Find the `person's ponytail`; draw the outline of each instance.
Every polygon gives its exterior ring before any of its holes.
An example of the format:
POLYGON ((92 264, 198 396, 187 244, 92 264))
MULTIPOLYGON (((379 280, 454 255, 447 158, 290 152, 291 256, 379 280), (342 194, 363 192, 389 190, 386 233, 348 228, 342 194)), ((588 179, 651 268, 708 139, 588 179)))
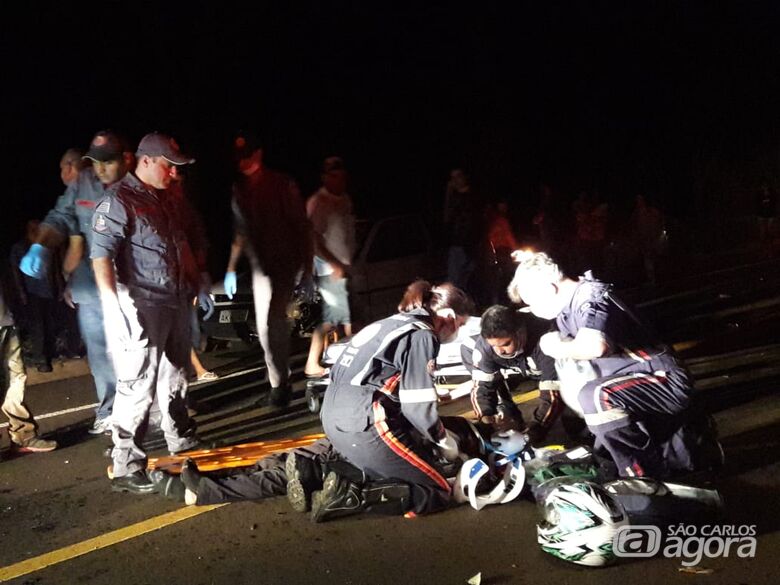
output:
POLYGON ((398 307, 399 312, 409 312, 413 310, 423 308, 433 313, 443 309, 452 309, 456 315, 469 316, 474 312, 474 304, 466 293, 451 283, 445 283, 435 286, 424 280, 417 280, 408 286, 398 307))

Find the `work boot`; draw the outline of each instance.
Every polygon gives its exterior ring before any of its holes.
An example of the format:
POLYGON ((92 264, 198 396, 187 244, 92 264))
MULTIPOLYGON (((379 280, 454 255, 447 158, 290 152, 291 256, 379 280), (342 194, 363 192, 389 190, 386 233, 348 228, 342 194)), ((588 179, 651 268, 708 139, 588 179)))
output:
POLYGON ((322 490, 314 493, 312 499, 312 522, 320 522, 334 518, 356 514, 363 511, 388 515, 402 515, 411 509, 411 487, 406 483, 394 480, 383 480, 371 482, 361 486, 334 472, 329 472, 325 479, 322 490))
POLYGON ((362 491, 360 486, 338 475, 334 472, 329 472, 323 481, 323 489, 314 493, 312 497, 312 504, 311 521, 317 523, 322 522, 330 519, 352 515, 363 511, 363 504, 362 491))
POLYGON ((303 513, 311 509, 312 494, 323 487, 321 468, 314 460, 292 451, 288 454, 285 464, 285 469, 287 477, 287 497, 290 504, 295 511, 303 513))
POLYGON ((50 440, 46 440, 36 436, 34 436, 24 440, 20 443, 12 442, 12 448, 19 453, 36 453, 49 452, 55 450, 58 445, 56 441, 50 440))
POLYGON ((144 470, 139 470, 130 474, 119 477, 114 477, 111 481, 111 487, 113 491, 120 492, 128 492, 138 494, 149 494, 156 493, 157 489, 155 485, 150 479, 144 470))

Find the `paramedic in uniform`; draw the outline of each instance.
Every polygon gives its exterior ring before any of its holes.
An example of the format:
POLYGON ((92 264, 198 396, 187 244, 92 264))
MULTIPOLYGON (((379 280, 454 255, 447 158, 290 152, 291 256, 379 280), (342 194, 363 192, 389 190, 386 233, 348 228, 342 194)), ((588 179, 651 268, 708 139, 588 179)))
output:
POLYGON ((362 472, 365 479, 363 490, 356 482, 332 472, 326 476, 322 492, 315 493, 312 505, 312 519, 319 521, 393 502, 396 506, 395 512, 430 513, 444 508, 449 502, 451 488, 436 466, 433 446, 437 445, 442 456, 451 461, 458 456, 458 444, 453 434, 445 430, 437 412, 437 397, 432 374, 440 343, 452 340, 472 309, 471 301, 464 292, 448 283, 435 287, 426 282, 417 282, 409 287, 420 297, 398 309, 410 309, 369 325, 356 334, 332 369, 330 385, 325 395, 321 414, 324 430, 337 452, 362 472))
POLYGON ((540 403, 534 412, 534 420, 529 425, 527 431, 533 444, 542 440, 565 407, 559 395, 559 383, 554 360, 542 352, 538 345, 538 337, 526 325, 526 316, 506 306, 495 305, 488 308, 481 317, 481 334, 466 339, 461 347, 461 354, 464 364, 471 372, 474 384, 471 394, 472 408, 481 422, 491 424, 504 423, 507 416, 513 417, 523 430, 522 415, 515 405, 506 383, 505 374, 539 381, 540 403))
POLYGON ((707 439, 715 449, 720 449, 713 435, 707 436, 691 416, 692 382, 686 369, 670 348, 658 342, 643 323, 613 294, 610 285, 593 279, 589 272, 577 280, 566 277, 555 262, 545 253, 520 252, 513 255, 519 264, 508 291, 513 301, 527 303, 534 314, 545 319, 554 320, 557 330, 546 334, 540 340, 541 350, 557 360, 584 360, 590 362, 595 378, 582 385, 577 396, 587 424, 596 439, 611 455, 621 477, 649 476, 660 480, 674 472, 692 471, 699 466, 695 454, 707 439))
POLYGON ((67 288, 73 301, 77 306, 77 314, 81 336, 86 345, 89 364, 96 388, 98 401, 95 420, 89 432, 93 434, 101 434, 109 431, 115 392, 115 377, 112 363, 107 351, 103 313, 93 271, 88 256, 92 238, 92 217, 98 200, 104 196, 107 187, 122 179, 132 166, 133 158, 124 141, 112 131, 100 131, 94 137, 84 158, 91 161, 92 165, 80 171, 41 223, 39 234, 20 264, 21 271, 34 278, 47 278, 51 253, 69 237, 69 255, 78 263, 69 275, 67 288))
POLYGON ((136 152, 137 166, 135 173, 129 173, 98 203, 94 216, 91 256, 106 320, 107 339, 117 376, 117 390, 113 418, 113 471, 112 490, 151 494, 156 489, 146 474, 146 456, 140 446, 153 402, 159 407, 162 427, 169 450, 174 453, 191 449, 197 442, 194 425, 186 411, 187 368, 190 357, 190 316, 189 301, 198 292, 199 274, 192 250, 186 240, 184 227, 176 201, 166 190, 177 173, 177 166, 195 162, 182 154, 174 141, 165 135, 151 132, 142 139, 136 152))

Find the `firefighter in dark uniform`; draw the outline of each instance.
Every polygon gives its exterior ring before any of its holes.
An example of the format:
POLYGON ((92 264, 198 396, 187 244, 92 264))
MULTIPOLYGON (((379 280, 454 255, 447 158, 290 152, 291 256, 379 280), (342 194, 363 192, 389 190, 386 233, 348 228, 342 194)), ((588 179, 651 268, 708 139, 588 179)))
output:
MULTIPOLYGON (((555 321, 556 331, 545 334, 540 340, 541 350, 557 360, 586 360, 593 372, 593 378, 581 387, 577 396, 586 423, 600 445, 608 451, 622 477, 649 476, 660 479, 673 473, 691 471, 703 466, 705 454, 722 453, 713 431, 691 407, 693 395, 692 381, 685 367, 669 347, 661 343, 624 303, 615 296, 609 285, 593 279, 589 272, 577 280, 566 277, 546 253, 516 253, 515 259, 520 263, 508 291, 513 301, 527 303, 534 315, 555 321)), ((567 383, 564 376, 561 380, 562 387, 567 383)))
POLYGON ((177 201, 166 191, 177 172, 177 166, 195 162, 182 154, 173 139, 153 132, 142 139, 136 153, 138 163, 135 171, 116 183, 98 203, 94 213, 91 256, 106 323, 106 335, 117 378, 117 389, 112 420, 114 449, 112 490, 151 494, 156 488, 146 473, 146 455, 140 444, 154 402, 159 408, 162 427, 169 450, 173 453, 191 449, 198 443, 194 424, 186 410, 187 371, 190 361, 190 301, 199 290, 200 276, 194 254, 187 241, 185 227, 177 201))
POLYGON ((447 506, 450 498, 450 485, 437 467, 434 446, 447 461, 458 457, 458 444, 454 434, 444 428, 437 411, 437 397, 432 375, 440 343, 452 340, 472 309, 472 305, 466 294, 449 283, 435 287, 419 280, 408 288, 417 297, 411 300, 406 296, 401 308, 410 309, 369 325, 355 335, 331 371, 331 383, 325 395, 321 414, 324 430, 339 455, 358 469, 362 477, 345 477, 331 471, 325 478, 323 490, 313 495, 312 520, 317 521, 364 510, 420 514, 434 512, 447 506))
POLYGON ((483 423, 500 426, 512 419, 519 430, 525 430, 522 415, 513 402, 508 385, 507 377, 539 380, 540 403, 534 412, 534 419, 526 429, 533 443, 541 441, 566 407, 558 394, 559 384, 554 360, 542 352, 538 345, 539 334, 529 330, 526 316, 508 307, 495 305, 486 310, 481 318, 481 334, 467 339, 460 349, 464 365, 471 371, 473 382, 471 397, 472 406, 477 417, 483 423), (526 348, 534 348, 529 353, 526 348))

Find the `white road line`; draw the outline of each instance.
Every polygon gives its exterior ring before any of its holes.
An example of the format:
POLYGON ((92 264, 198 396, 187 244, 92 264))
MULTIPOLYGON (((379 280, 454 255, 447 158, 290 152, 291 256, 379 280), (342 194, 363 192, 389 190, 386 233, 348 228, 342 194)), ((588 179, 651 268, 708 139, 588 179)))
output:
MULTIPOLYGON (((41 420, 54 417, 81 411, 90 409, 94 409, 100 403, 94 403, 76 407, 39 415, 34 415, 36 420, 41 420)), ((0 423, 0 429, 4 428, 9 426, 9 423, 0 423)))

